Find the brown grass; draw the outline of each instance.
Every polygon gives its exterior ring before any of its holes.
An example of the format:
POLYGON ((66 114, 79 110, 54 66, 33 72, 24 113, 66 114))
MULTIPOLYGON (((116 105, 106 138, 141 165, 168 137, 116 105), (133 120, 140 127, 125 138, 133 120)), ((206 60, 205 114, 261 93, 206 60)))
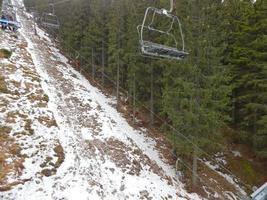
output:
POLYGON ((229 168, 236 176, 240 178, 246 183, 250 185, 260 186, 267 181, 267 173, 266 168, 267 164, 267 160, 261 160, 257 158, 257 156, 249 146, 245 145, 238 144, 234 144, 231 148, 240 152, 242 156, 240 157, 235 157, 230 151, 227 155, 227 168, 229 168))
POLYGON ((2 192, 11 190, 13 187, 21 183, 19 182, 15 182, 13 183, 7 184, 3 186, 0 187, 0 191, 2 192))
POLYGON ((49 128, 53 126, 57 127, 57 124, 54 118, 52 119, 46 116, 42 116, 38 118, 38 121, 42 124, 48 127, 49 128))
POLYGON ((35 94, 37 93, 33 94, 32 94, 28 96, 29 99, 31 103, 36 103, 40 104, 45 105, 48 103, 49 99, 48 95, 44 94, 45 95, 41 94, 35 94))
POLYGON ((57 160, 55 164, 56 169, 57 168, 60 167, 60 166, 63 162, 65 158, 64 150, 63 149, 61 145, 59 143, 54 149, 55 152, 58 159, 57 160))
POLYGON ((41 172, 41 174, 47 177, 54 175, 56 172, 56 170, 54 169, 43 169, 41 172))
POLYGON ((15 123, 16 121, 16 119, 18 115, 18 111, 15 112, 13 111, 9 112, 8 112, 6 116, 6 121, 5 119, 6 123, 15 123))
POLYGON ((19 157, 21 156, 21 149, 19 145, 17 144, 12 144, 9 148, 9 152, 13 155, 15 155, 19 157))
POLYGON ((0 186, 0 192, 8 191, 12 189, 14 187, 20 184, 22 184, 26 182, 32 180, 30 179, 23 179, 25 180, 17 181, 13 182, 2 186, 0 186))
POLYGON ((13 130, 9 127, 3 126, 4 127, 0 127, 0 147, 1 145, 0 152, 0 184, 2 184, 1 188, 0 186, 0 191, 6 191, 11 189, 14 184, 15 183, 8 184, 6 180, 6 176, 11 172, 20 176, 24 167, 23 165, 24 159, 23 155, 21 155, 21 150, 20 146, 16 143, 15 139, 10 136, 11 130, 13 130), (11 162, 7 162, 5 161, 9 158, 13 158, 11 162))
POLYGON ((38 102, 36 101, 41 102, 43 100, 43 96, 38 94, 39 95, 33 94, 29 95, 28 97, 31 103, 38 102))
POLYGON ((65 157, 64 151, 61 145, 58 142, 58 144, 54 149, 54 153, 55 151, 57 159, 56 163, 54 163, 52 162, 53 158, 51 157, 46 157, 45 161, 39 166, 42 168, 44 168, 41 172, 42 175, 48 177, 53 175, 57 172, 57 168, 59 168, 64 161, 65 157), (54 167, 52 169, 48 169, 49 165, 54 167))
POLYGON ((15 134, 13 135, 17 138, 19 138, 23 136, 29 135, 29 133, 24 131, 20 132, 13 133, 15 134))
POLYGON ((30 134, 28 135, 33 135, 34 133, 34 131, 31 126, 32 122, 30 119, 27 119, 26 118, 24 127, 25 131, 26 131, 30 134))
POLYGON ((9 93, 9 89, 8 91, 6 83, 5 81, 5 78, 2 76, 0 76, 0 93, 9 93))
POLYGON ((2 65, 5 70, 10 73, 14 73, 17 69, 16 65, 12 64, 4 64, 6 65, 2 65))
POLYGON ((6 49, 0 49, 0 58, 9 58, 11 56, 12 52, 6 49))
POLYGON ((10 83, 13 84, 16 88, 20 88, 21 86, 21 82, 15 81, 16 80, 11 80, 10 83))
POLYGON ((45 160, 40 166, 41 168, 48 167, 49 164, 51 164, 51 162, 53 159, 53 158, 48 156, 48 158, 47 156, 45 160))
POLYGON ((10 133, 12 129, 10 127, 4 126, 0 126, 0 142, 5 142, 5 140, 7 140, 9 136, 9 132, 10 133))
POLYGON ((42 98, 43 101, 48 102, 49 102, 49 96, 45 94, 44 94, 42 98))

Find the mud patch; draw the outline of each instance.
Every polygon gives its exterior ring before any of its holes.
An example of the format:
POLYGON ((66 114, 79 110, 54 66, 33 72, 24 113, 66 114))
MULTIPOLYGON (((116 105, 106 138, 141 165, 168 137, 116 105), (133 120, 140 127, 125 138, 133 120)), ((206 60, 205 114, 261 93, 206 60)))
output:
POLYGON ((172 179, 170 177, 166 176, 162 169, 153 161, 146 155, 137 147, 132 143, 132 145, 128 146, 124 143, 120 141, 115 138, 110 138, 104 141, 102 141, 97 139, 93 140, 87 142, 88 146, 87 147, 90 151, 92 155, 101 155, 102 160, 106 156, 119 168, 124 172, 130 175, 136 176, 140 175, 142 170, 147 169, 152 172, 158 175, 164 179, 168 181, 168 184, 173 185, 172 179))

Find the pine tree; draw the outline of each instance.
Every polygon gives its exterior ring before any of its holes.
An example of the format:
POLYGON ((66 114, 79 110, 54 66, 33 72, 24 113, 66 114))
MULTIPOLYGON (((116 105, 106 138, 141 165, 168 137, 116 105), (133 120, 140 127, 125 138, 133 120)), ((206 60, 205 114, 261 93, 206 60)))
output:
POLYGON ((253 138, 253 145, 256 151, 260 157, 267 158, 267 98, 267 2, 263 0, 260 0, 255 3, 254 7, 254 11, 250 18, 250 24, 251 28, 249 33, 251 38, 250 46, 251 50, 251 55, 250 57, 252 61, 251 66, 254 68, 250 74, 246 76, 246 87, 250 90, 247 90, 246 97, 250 96, 249 97, 249 102, 245 106, 247 117, 253 122, 252 126, 253 138))
MULTIPOLYGON (((190 56, 184 61, 172 64, 165 70, 164 79, 164 83, 165 87, 163 93, 163 113, 167 115, 173 126, 205 150, 216 150, 217 146, 216 144, 221 136, 218 131, 227 119, 227 112, 228 96, 230 91, 227 84, 228 80, 227 72, 220 62, 222 54, 221 37, 217 37, 221 27, 218 24, 222 17, 218 14, 221 4, 219 1, 205 1, 180 2, 180 8, 189 12, 182 12, 185 26, 186 40, 187 48, 190 49, 190 56)), ((176 143, 177 153, 192 155, 193 150, 192 145, 184 139, 181 135, 174 133, 174 143, 176 143)))
POLYGON ((266 96, 266 83, 267 79, 266 72, 266 41, 266 13, 266 1, 257 1, 254 5, 249 1, 237 1, 234 0, 225 2, 228 13, 228 29, 229 31, 227 36, 228 40, 227 48, 225 52, 225 62, 230 66, 232 75, 233 94, 232 97, 234 104, 233 110, 234 112, 234 123, 238 128, 247 132, 248 136, 247 142, 253 141, 252 144, 254 148, 262 157, 266 157, 266 149, 267 145, 266 138, 266 96))

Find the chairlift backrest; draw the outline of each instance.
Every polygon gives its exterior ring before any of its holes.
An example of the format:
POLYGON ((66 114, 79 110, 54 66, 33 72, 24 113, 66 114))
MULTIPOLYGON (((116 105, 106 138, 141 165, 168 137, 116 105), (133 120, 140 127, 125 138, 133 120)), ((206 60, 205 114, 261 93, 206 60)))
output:
POLYGON ((55 29, 59 29, 60 24, 59 23, 58 19, 56 15, 51 13, 44 13, 41 18, 41 23, 44 27, 49 28, 55 29))
POLYGON ((60 25, 58 18, 55 14, 54 4, 53 5, 52 3, 48 5, 51 7, 51 12, 47 13, 49 12, 43 13, 43 14, 41 18, 41 23, 45 28, 52 29, 59 29, 60 25))
POLYGON ((181 24, 179 18, 171 13, 173 9, 173 1, 171 0, 171 8, 170 10, 154 8, 155 7, 147 7, 144 18, 142 24, 137 27, 139 35, 140 48, 142 55, 150 57, 159 58, 166 58, 180 60, 184 58, 189 54, 185 52, 184 36, 183 36, 181 24), (149 40, 145 35, 145 32, 156 33, 163 35, 166 40, 172 40, 173 45, 166 45, 166 43, 161 43, 149 40), (156 16, 168 18, 171 22, 169 26, 166 30, 154 26, 156 16), (179 30, 179 34, 172 33, 174 28, 176 24, 179 30), (178 40, 181 42, 178 44, 178 40), (150 16, 151 22, 149 19, 150 16))

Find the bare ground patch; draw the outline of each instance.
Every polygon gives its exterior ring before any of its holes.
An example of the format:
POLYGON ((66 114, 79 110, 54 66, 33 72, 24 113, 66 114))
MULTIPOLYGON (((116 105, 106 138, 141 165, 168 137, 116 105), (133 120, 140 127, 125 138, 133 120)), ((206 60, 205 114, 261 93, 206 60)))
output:
POLYGON ((0 58, 9 58, 11 56, 12 52, 10 50, 4 49, 0 49, 0 58))
POLYGON ((21 154, 21 147, 16 143, 15 139, 10 136, 11 130, 13 130, 9 127, 5 126, 0 126, 0 191, 2 187, 3 188, 9 188, 14 185, 13 184, 7 182, 7 177, 9 174, 20 175, 21 175, 22 171, 24 168, 23 164, 24 160, 24 155, 21 154))
POLYGON ((139 148, 134 145, 128 146, 124 143, 114 138, 110 138, 103 142, 103 141, 97 139, 89 141, 86 150, 89 150, 92 155, 96 155, 96 151, 99 150, 98 155, 102 155, 101 156, 104 161, 103 157, 106 156, 118 167, 128 174, 136 176, 140 175, 141 171, 148 168, 148 170, 158 175, 167 181, 171 185, 173 184, 171 178, 165 175, 163 171, 158 165, 142 152, 139 148))
POLYGON ((57 138, 50 137, 52 134, 56 136, 57 124, 53 115, 48 108, 49 97, 44 92, 41 86, 41 79, 34 66, 31 56, 27 51, 27 43, 22 39, 10 39, 8 45, 15 49, 9 60, 0 60, 0 146, 0 191, 7 191, 32 179, 23 180, 21 177, 29 168, 28 161, 33 164, 42 165, 42 170, 36 172, 36 174, 42 174, 45 176, 55 173, 64 161, 65 155, 62 147, 57 138), (50 134, 47 138, 45 134, 50 134))
POLYGON ((0 75, 0 93, 9 93, 9 90, 8 90, 6 82, 4 77, 0 75))

